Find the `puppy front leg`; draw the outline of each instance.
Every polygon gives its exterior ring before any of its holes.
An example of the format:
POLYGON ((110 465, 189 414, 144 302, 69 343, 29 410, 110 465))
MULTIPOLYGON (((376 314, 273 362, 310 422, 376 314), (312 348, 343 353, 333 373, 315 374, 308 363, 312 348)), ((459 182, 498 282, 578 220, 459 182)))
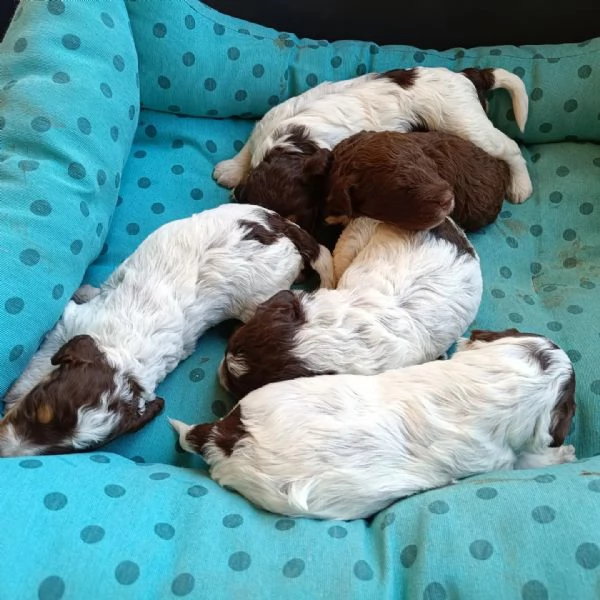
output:
POLYGON ((237 155, 230 159, 219 162, 215 167, 213 171, 213 177, 218 184, 229 189, 235 188, 244 178, 250 169, 251 163, 251 153, 249 145, 249 139, 237 155))
POLYGON ((520 454, 517 458, 514 469, 521 469, 540 468, 553 465, 574 462, 576 459, 575 448, 571 445, 564 445, 559 447, 548 447, 537 453, 531 453, 525 452, 520 454))
POLYGON ((333 252, 333 261, 334 277, 336 285, 340 280, 346 270, 357 256, 367 245, 379 223, 378 221, 363 217, 352 220, 342 232, 337 242, 333 252))

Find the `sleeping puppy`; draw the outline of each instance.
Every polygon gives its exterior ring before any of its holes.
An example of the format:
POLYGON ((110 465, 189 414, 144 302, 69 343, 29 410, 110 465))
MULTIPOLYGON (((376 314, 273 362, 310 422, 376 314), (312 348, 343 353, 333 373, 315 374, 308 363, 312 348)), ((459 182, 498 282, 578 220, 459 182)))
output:
POLYGON ((402 497, 450 484, 458 479, 489 471, 544 467, 576 460, 574 446, 562 446, 575 411, 575 377, 568 355, 545 337, 510 330, 503 332, 473 332, 470 341, 463 340, 450 360, 432 362, 367 377, 356 375, 326 375, 271 384, 249 394, 225 417, 216 423, 191 426, 171 419, 183 449, 202 454, 209 466, 212 478, 221 485, 235 490, 263 509, 284 515, 346 520, 369 517, 402 497))
POLYGON ((379 74, 372 73, 344 81, 323 83, 297 97, 292 98, 271 109, 255 127, 247 143, 235 157, 217 164, 213 175, 219 184, 234 189, 234 196, 239 202, 263 205, 296 222, 312 233, 320 220, 319 210, 325 198, 329 153, 342 140, 363 130, 407 132, 423 128, 451 133, 470 141, 487 153, 506 162, 511 174, 507 197, 514 202, 523 202, 532 192, 531 182, 524 159, 517 144, 492 125, 485 112, 485 92, 503 87, 510 93, 518 126, 523 131, 527 119, 528 98, 524 83, 516 76, 503 69, 469 69, 456 73, 444 68, 418 68, 398 69, 379 74))
POLYGON ((256 314, 230 337, 219 371, 221 384, 238 399, 266 383, 326 373, 351 373, 369 375, 434 359, 443 354, 466 330, 476 316, 482 293, 482 278, 479 259, 464 233, 449 219, 432 231, 411 232, 367 218, 360 218, 352 221, 342 234, 334 251, 334 269, 338 284, 336 290, 319 290, 313 293, 282 291, 258 307, 256 314))
POLYGON ((0 456, 64 453, 97 447, 123 433, 137 430, 160 412, 164 402, 154 394, 157 384, 194 350, 197 340, 207 329, 224 320, 234 318, 244 321, 253 315, 258 305, 279 290, 290 287, 306 267, 319 272, 322 285, 332 284, 331 255, 303 230, 274 213, 257 206, 225 205, 163 226, 150 235, 98 290, 86 285, 67 306, 62 317, 5 398, 7 413, 0 423, 0 456))
POLYGON ((489 155, 473 144, 454 135, 434 131, 403 134, 391 132, 361 132, 343 141, 335 147, 328 183, 329 189, 324 212, 327 222, 334 223, 345 217, 364 216, 392 223, 407 229, 425 229, 437 226, 449 215, 465 231, 475 231, 493 222, 499 213, 510 182, 510 172, 506 163, 489 155))

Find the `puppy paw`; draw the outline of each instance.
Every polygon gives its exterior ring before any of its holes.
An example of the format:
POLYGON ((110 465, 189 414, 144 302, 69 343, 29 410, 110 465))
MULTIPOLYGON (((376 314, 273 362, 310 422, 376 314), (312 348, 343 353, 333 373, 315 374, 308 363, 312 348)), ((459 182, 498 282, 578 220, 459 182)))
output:
POLYGON ((526 168, 525 167, 517 173, 513 173, 510 185, 507 193, 508 199, 511 203, 518 204, 522 203, 530 197, 533 191, 532 183, 526 168))
POLYGON ((219 162, 215 167, 212 175, 218 184, 226 188, 232 189, 238 185, 242 180, 245 174, 244 169, 235 159, 230 159, 219 162))
POLYGON ((564 445, 559 448, 559 454, 558 452, 559 459, 561 463, 568 463, 573 462, 577 460, 575 447, 572 445, 564 445))

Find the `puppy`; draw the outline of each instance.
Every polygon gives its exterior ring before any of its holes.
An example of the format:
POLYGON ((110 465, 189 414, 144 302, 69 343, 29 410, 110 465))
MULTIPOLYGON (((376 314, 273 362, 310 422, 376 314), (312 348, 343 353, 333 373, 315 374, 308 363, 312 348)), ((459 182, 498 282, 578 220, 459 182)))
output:
POLYGON ((380 74, 372 73, 344 81, 323 83, 297 97, 292 98, 271 109, 255 127, 247 143, 235 157, 217 164, 213 174, 218 183, 233 190, 237 201, 265 206, 292 220, 312 232, 319 221, 319 209, 325 199, 329 152, 342 140, 363 130, 407 132, 417 129, 440 130, 470 141, 489 154, 506 162, 512 174, 507 196, 514 202, 521 202, 531 195, 532 187, 526 164, 517 144, 493 126, 485 111, 485 91, 504 87, 510 93, 518 126, 523 131, 527 119, 528 97, 524 84, 519 78, 503 69, 469 69, 456 73, 444 68, 417 68, 411 69, 397 69, 380 74))
POLYGON ((8 410, 0 425, 0 456, 71 452, 99 446, 120 434, 138 429, 160 412, 164 402, 153 393, 159 382, 194 350, 197 340, 207 329, 224 320, 234 318, 245 321, 254 313, 258 305, 280 289, 289 288, 305 267, 315 268, 325 286, 332 282, 331 255, 300 228, 272 212, 257 206, 225 205, 163 226, 149 236, 98 290, 85 286, 67 306, 60 321, 48 334, 40 349, 4 399, 8 410))
POLYGON ((191 426, 171 419, 183 449, 204 455, 214 481, 235 490, 267 511, 294 516, 347 520, 369 517, 402 497, 453 483, 457 479, 488 471, 543 467, 576 460, 574 447, 562 446, 575 411, 575 376, 567 354, 545 337, 509 330, 504 332, 473 332, 470 342, 464 339, 451 359, 386 372, 375 376, 340 375, 305 378, 271 384, 249 394, 226 417, 216 423, 191 426))
POLYGON ((450 134, 432 131, 403 134, 392 132, 362 132, 344 140, 334 148, 325 210, 326 222, 335 223, 342 217, 364 216, 392 223, 407 229, 426 229, 437 226, 449 215, 461 227, 467 231, 475 231, 493 222, 499 213, 510 182, 509 168, 505 162, 491 156, 470 142, 450 134))
POLYGON ((339 282, 336 290, 319 290, 312 294, 283 291, 259 306, 254 316, 230 337, 219 371, 221 384, 238 398, 270 382, 327 373, 349 373, 369 375, 434 359, 443 354, 465 331, 476 316, 482 293, 482 278, 479 259, 464 233, 449 219, 432 231, 411 232, 367 218, 360 218, 352 221, 342 234, 334 251, 334 271, 339 282))

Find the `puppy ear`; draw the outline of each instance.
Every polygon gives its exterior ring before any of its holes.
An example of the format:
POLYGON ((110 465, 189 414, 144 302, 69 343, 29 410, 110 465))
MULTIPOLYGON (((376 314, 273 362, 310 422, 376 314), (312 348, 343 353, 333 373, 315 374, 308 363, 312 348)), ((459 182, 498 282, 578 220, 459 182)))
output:
POLYGON ((256 314, 275 313, 291 320, 297 320, 302 314, 299 296, 290 290, 282 290, 261 304, 257 309, 256 314))
POLYGON ((320 148, 307 160, 304 166, 304 172, 309 175, 318 177, 327 175, 329 171, 332 161, 332 154, 330 150, 322 148, 320 148))
POLYGON ((500 332, 485 330, 473 330, 470 336, 470 340, 473 341, 491 342, 507 337, 517 336, 521 333, 516 329, 512 328, 500 332))
POLYGON ((326 201, 325 210, 325 216, 353 216, 352 193, 353 185, 346 182, 341 182, 341 184, 336 184, 330 191, 326 201))
POLYGON ((87 335, 80 335, 74 337, 57 351, 51 359, 51 365, 81 364, 92 364, 100 358, 101 354, 95 342, 91 336, 87 335))

